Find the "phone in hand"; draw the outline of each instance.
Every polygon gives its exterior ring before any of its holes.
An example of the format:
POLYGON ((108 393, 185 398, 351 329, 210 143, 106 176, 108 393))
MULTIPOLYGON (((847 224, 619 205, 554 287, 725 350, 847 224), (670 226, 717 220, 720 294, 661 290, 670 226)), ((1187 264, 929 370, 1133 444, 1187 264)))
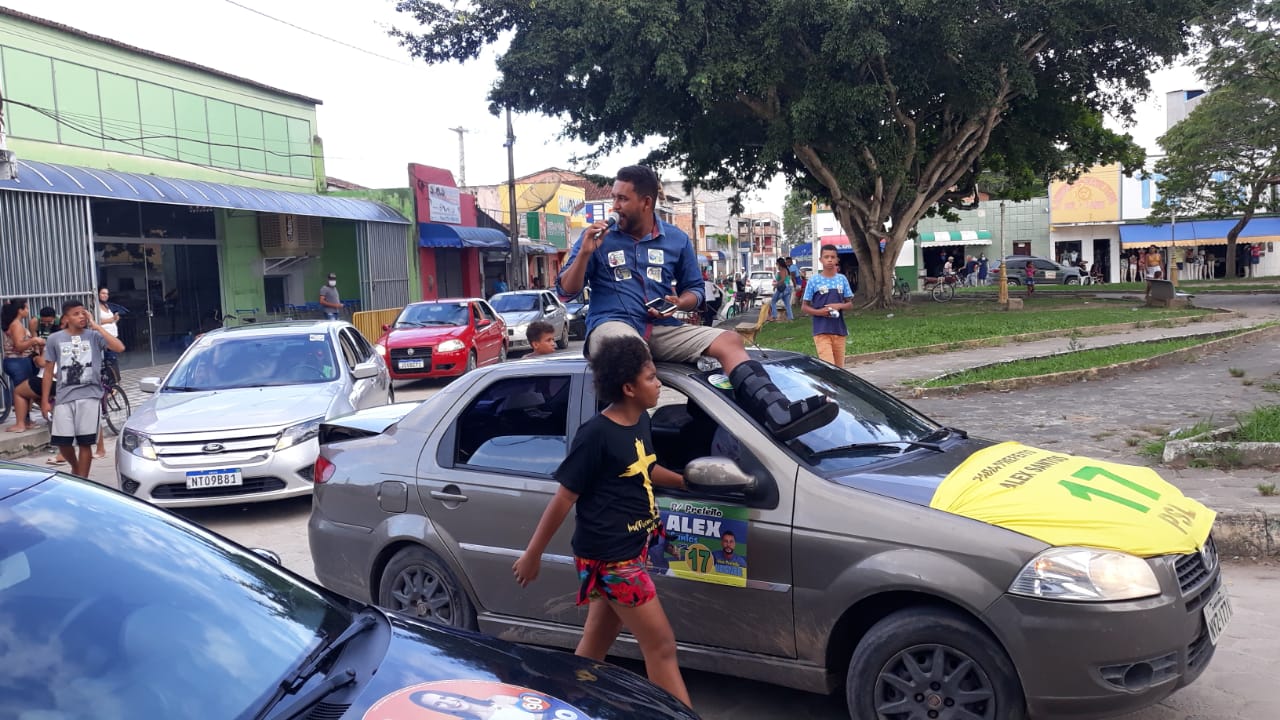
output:
POLYGON ((677 307, 665 298, 659 297, 644 304, 646 308, 655 310, 661 315, 668 316, 676 312, 677 307))

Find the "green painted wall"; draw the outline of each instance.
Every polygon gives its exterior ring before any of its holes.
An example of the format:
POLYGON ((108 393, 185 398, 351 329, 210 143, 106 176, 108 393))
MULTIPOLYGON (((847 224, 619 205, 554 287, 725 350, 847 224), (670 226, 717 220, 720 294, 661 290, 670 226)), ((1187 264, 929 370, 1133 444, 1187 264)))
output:
POLYGON ((421 285, 418 279, 420 275, 419 256, 417 250, 417 228, 413 194, 409 188, 391 188, 387 189, 353 190, 333 191, 325 193, 338 196, 360 198, 380 202, 394 209, 412 223, 406 226, 405 260, 408 271, 408 289, 410 302, 423 300, 421 285))
POLYGON ((326 283, 328 273, 332 272, 338 275, 338 283, 337 288, 343 300, 360 298, 357 232, 357 224, 353 222, 324 219, 324 248, 318 263, 313 261, 309 263, 306 275, 306 291, 308 302, 318 302, 320 287, 326 283))
POLYGON ((265 312, 265 294, 263 280, 263 258, 260 248, 257 215, 251 212, 215 210, 218 234, 223 240, 221 278, 224 314, 233 314, 237 308, 257 308, 260 313, 265 312))
POLYGON ((229 183, 303 191, 323 190, 324 177, 314 104, 217 75, 0 14, 0 83, 7 99, 33 107, 11 104, 6 107, 6 129, 10 145, 20 158, 229 183))

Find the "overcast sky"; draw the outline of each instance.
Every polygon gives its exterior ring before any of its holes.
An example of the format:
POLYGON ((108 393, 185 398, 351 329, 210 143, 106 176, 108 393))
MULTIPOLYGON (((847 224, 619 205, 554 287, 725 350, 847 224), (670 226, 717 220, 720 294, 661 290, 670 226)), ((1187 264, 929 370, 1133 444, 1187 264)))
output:
MULTIPOLYGON (((204 65, 323 101, 318 111, 319 134, 324 141, 327 174, 372 187, 406 186, 409 161, 450 169, 458 176, 459 142, 453 127, 465 127, 466 181, 470 184, 492 184, 506 181, 505 120, 489 114, 485 96, 496 75, 492 54, 468 63, 431 66, 410 59, 385 32, 392 24, 409 28, 413 18, 395 12, 392 0, 235 0, 241 4, 309 30, 400 62, 372 56, 263 17, 225 0, 0 0, 4 6, 150 50, 204 65)), ((587 150, 585 146, 556 139, 560 126, 554 119, 533 115, 515 116, 515 168, 517 176, 552 167, 571 168, 570 158, 587 150)), ((1136 126, 1128 129, 1151 152, 1159 151, 1154 141, 1165 129, 1164 92, 1198 86, 1193 72, 1180 68, 1157 73, 1152 77, 1153 95, 1141 107, 1136 126)), ((778 180, 748 199, 748 210, 780 212, 786 187, 778 180)), ((596 170, 605 175, 642 156, 642 148, 605 159, 596 170)))

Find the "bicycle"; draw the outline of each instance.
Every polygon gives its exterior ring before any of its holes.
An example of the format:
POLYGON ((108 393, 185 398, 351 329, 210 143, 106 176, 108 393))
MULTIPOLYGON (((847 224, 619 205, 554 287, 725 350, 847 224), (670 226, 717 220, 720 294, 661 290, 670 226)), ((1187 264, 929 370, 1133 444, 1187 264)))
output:
POLYGON ((954 298, 955 294, 955 287, 957 280, 954 275, 949 275, 942 277, 925 277, 924 290, 928 291, 935 302, 947 302, 954 298))
POLYGON ((910 302, 911 291, 910 284, 904 279, 898 277, 895 281, 892 293, 895 299, 904 303, 910 302))
POLYGON ((113 435, 119 436, 123 429, 125 422, 131 414, 131 405, 127 395, 120 385, 120 373, 114 362, 106 362, 103 367, 101 382, 103 392, 100 402, 100 416, 113 435))

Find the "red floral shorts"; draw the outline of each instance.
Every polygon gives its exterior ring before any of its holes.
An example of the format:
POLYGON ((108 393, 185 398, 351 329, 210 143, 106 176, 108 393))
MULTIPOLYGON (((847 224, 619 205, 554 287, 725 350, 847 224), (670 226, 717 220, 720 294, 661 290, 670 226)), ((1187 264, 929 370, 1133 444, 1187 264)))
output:
POLYGON ((647 569, 647 547, 638 557, 623 561, 607 562, 574 557, 580 583, 576 605, 580 606, 603 597, 626 607, 639 607, 656 597, 656 589, 647 569))

